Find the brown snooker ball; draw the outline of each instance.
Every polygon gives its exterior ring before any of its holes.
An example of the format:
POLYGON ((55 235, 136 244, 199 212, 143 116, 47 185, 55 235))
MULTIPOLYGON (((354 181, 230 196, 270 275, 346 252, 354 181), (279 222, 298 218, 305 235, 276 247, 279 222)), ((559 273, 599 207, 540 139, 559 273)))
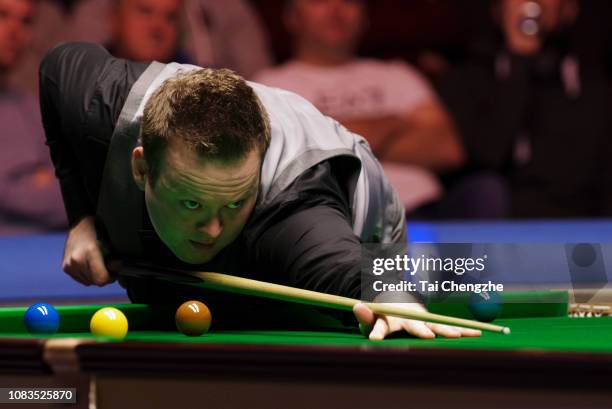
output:
POLYGON ((175 316, 175 320, 177 328, 183 334, 190 336, 199 336, 208 331, 212 320, 211 314, 209 309, 203 302, 191 300, 184 303, 177 309, 175 316))

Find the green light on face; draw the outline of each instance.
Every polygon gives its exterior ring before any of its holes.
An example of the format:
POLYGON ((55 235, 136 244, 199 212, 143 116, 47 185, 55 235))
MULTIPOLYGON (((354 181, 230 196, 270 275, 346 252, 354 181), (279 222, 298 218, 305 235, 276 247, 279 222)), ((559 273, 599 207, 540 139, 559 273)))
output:
POLYGON ((227 205, 228 208, 231 209, 238 209, 242 207, 244 203, 244 200, 238 200, 240 201, 233 202, 227 205))
POLYGON ((191 200, 184 200, 182 203, 185 208, 189 210, 196 210, 200 208, 201 206, 201 204, 199 202, 191 200))

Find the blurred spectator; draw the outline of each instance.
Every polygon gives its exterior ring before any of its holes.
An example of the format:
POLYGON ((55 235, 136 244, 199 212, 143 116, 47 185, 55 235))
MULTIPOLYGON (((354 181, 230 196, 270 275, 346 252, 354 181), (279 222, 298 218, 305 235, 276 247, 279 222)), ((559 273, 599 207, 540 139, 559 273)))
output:
POLYGON ((0 0, 0 121, 2 128, 0 135, 0 233, 14 233, 66 227, 66 219, 57 181, 54 176, 47 149, 44 144, 44 136, 36 99, 10 87, 7 79, 12 70, 18 68, 19 58, 30 43, 32 35, 31 27, 35 9, 35 2, 27 0, 0 0))
POLYGON ((103 43, 114 56, 144 62, 154 60, 166 63, 173 61, 184 63, 190 62, 186 55, 179 50, 178 41, 181 27, 180 22, 182 0, 128 0, 94 1, 86 0, 75 5, 74 16, 78 30, 72 33, 72 37, 77 40, 103 43), (97 33, 96 29, 102 30, 97 33))
POLYGON ((173 61, 184 63, 189 62, 178 50, 178 39, 180 26, 179 19, 181 0, 119 0, 112 2, 110 10, 111 38, 107 46, 108 50, 117 57, 144 62, 154 60, 167 63, 173 61))
POLYGON ((131 59, 186 62, 186 60, 202 66, 230 68, 247 77, 270 64, 271 59, 264 33, 256 14, 245 0, 83 0, 76 3, 72 12, 73 40, 109 44, 111 52, 118 56, 133 56, 131 59), (184 50, 186 54, 171 55, 170 50, 174 51, 178 49, 184 50), (100 16, 110 16, 107 20, 100 16))
POLYGON ((186 21, 185 48, 192 57, 197 65, 229 68, 239 73, 246 78, 250 78, 257 72, 272 65, 272 58, 266 34, 258 15, 247 0, 185 0, 184 4, 186 21))
POLYGON ((578 1, 573 0, 502 0, 494 2, 492 14, 500 29, 499 42, 480 41, 474 49, 470 59, 451 74, 444 89, 443 94, 460 130, 471 169, 496 173, 500 185, 506 184, 510 190, 509 206, 514 217, 582 217, 612 215, 611 146, 609 128, 609 84, 602 61, 583 54, 593 44, 587 37, 577 41, 574 30, 580 17, 578 1))
POLYGON ((283 20, 294 38, 294 58, 281 66, 265 70, 254 78, 258 82, 290 90, 304 96, 326 114, 334 117, 349 129, 366 137, 407 209, 413 208, 438 198, 441 192, 437 179, 431 172, 443 172, 457 167, 463 162, 463 155, 451 122, 426 81, 415 69, 399 61, 389 62, 373 59, 357 58, 355 51, 367 25, 366 3, 359 0, 293 0, 287 2, 283 20))
POLYGON ((52 47, 57 44, 68 39, 69 31, 66 26, 65 14, 63 9, 55 0, 36 0, 36 13, 31 23, 31 39, 19 59, 19 68, 10 72, 8 80, 12 88, 20 90, 27 93, 38 94, 38 67, 43 55, 52 47))

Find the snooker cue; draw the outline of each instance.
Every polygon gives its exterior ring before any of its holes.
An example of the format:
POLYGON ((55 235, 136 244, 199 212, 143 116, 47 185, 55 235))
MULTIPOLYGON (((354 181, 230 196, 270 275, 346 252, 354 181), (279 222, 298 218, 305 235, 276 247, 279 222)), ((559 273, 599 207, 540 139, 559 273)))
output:
MULTIPOLYGON (((142 277, 147 275, 172 281, 178 281, 184 284, 210 289, 256 296, 342 310, 351 311, 355 304, 363 303, 375 313, 442 324, 452 325, 507 334, 511 333, 509 328, 487 323, 426 312, 413 310, 383 303, 369 303, 356 299, 260 281, 221 273, 207 272, 180 271, 181 275, 186 275, 201 281, 183 280, 176 274, 163 274, 156 272, 152 274, 147 274, 139 267, 135 271, 126 266, 121 273, 142 277)), ((177 273, 175 269, 170 273, 177 273)))
MULTIPOLYGON (((202 286, 211 289, 226 291, 234 291, 249 295, 271 298, 280 300, 305 303, 312 305, 348 311, 352 311, 353 305, 363 302, 356 299, 292 287, 234 276, 220 273, 208 272, 185 272, 191 276, 202 279, 202 286)), ((482 322, 419 311, 415 311, 397 306, 383 303, 363 303, 376 314, 383 314, 398 317, 465 327, 509 334, 509 328, 482 322)))

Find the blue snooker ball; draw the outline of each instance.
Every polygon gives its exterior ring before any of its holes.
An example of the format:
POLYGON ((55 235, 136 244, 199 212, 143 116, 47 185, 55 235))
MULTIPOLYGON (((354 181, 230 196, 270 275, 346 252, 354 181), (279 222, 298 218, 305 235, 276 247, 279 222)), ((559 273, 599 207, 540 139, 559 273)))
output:
POLYGON ((468 308, 475 319, 482 322, 490 322, 499 316, 502 309, 502 304, 500 295, 496 292, 491 291, 487 292, 483 292, 477 293, 473 293, 470 297, 468 308))
POLYGON ((53 334, 58 331, 60 320, 60 316, 54 307, 49 304, 43 303, 37 303, 28 308, 24 315, 24 323, 28 332, 32 334, 53 334))

